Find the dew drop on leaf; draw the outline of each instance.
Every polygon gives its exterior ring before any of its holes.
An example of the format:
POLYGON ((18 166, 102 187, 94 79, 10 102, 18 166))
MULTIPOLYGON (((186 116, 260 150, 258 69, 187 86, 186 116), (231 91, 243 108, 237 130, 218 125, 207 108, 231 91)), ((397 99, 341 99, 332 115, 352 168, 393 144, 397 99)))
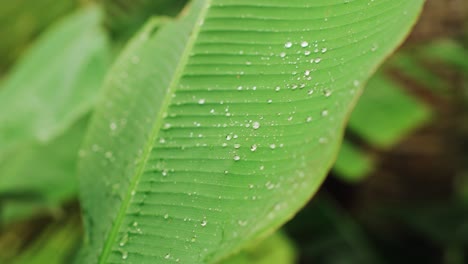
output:
POLYGON ((253 121, 252 128, 256 130, 257 129, 260 127, 260 123, 256 121, 254 123, 253 121))
POLYGON ((256 151, 257 149, 257 145, 255 144, 253 144, 250 149, 252 152, 256 151))
POLYGON ((246 226, 248 222, 244 220, 238 220, 238 224, 241 226, 246 226))

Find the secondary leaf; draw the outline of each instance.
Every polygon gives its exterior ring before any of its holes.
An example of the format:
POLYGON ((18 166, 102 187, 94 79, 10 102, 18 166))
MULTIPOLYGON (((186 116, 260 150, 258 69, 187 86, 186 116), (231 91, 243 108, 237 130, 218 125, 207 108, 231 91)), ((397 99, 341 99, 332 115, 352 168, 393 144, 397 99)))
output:
POLYGON ((14 151, 8 152, 4 159, 0 160, 0 185, 1 217, 2 223, 8 223, 14 220, 21 219, 40 212, 57 210, 63 202, 68 201, 77 196, 77 191, 76 164, 78 156, 78 151, 88 123, 89 118, 86 117, 81 119, 63 134, 47 144, 29 144, 24 147, 15 149, 14 151))
POLYGON ((3 153, 25 143, 36 142, 49 142, 91 109, 109 62, 109 49, 106 36, 100 27, 101 15, 100 10, 95 6, 90 6, 75 13, 55 25, 43 35, 33 47, 14 68, 10 76, 6 80, 0 92, 0 159, 3 153))
POLYGON ((210 263, 219 261, 241 249, 247 242, 267 236, 297 212, 318 188, 336 156, 346 119, 359 94, 361 85, 402 39, 414 21, 423 1, 390 0, 376 1, 296 1, 289 3, 277 0, 197 0, 192 3, 191 11, 181 20, 166 25, 152 35, 151 24, 127 48, 110 73, 105 89, 104 97, 93 118, 83 151, 84 155, 80 167, 82 198, 88 237, 84 263, 152 263, 166 261, 188 263, 210 263))
POLYGON ((90 6, 60 21, 45 33, 18 64, 4 84, 0 93, 0 192, 2 220, 6 222, 27 217, 44 209, 57 210, 60 204, 76 195, 77 187, 75 170, 78 150, 89 118, 83 118, 90 110, 93 105, 109 62, 109 49, 106 35, 100 27, 101 19, 100 10, 95 6, 90 6))
POLYGON ((430 117, 430 112, 427 106, 423 104, 416 99, 405 93, 399 85, 381 72, 379 72, 371 78, 363 95, 353 112, 349 122, 349 128, 356 133, 373 144, 380 147, 387 148, 398 142, 405 135, 413 129, 428 121, 430 117))
POLYGON ((351 143, 347 141, 343 141, 339 154, 333 169, 336 172, 340 179, 351 182, 357 182, 361 180, 371 172, 373 168, 373 164, 372 160, 368 157, 366 153, 362 151, 351 143))

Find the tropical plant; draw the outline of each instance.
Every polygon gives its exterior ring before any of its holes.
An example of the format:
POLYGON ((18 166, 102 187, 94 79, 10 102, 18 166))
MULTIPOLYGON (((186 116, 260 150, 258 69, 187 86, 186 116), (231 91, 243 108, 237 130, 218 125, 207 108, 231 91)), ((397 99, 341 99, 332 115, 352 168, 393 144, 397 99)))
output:
MULTIPOLYGON (((47 210, 59 214, 58 207, 78 195, 84 218, 85 238, 80 254, 56 255, 58 262, 75 258, 78 263, 149 263, 170 262, 193 263, 290 263, 294 261, 294 248, 284 234, 276 231, 302 208, 317 191, 342 148, 335 170, 343 179, 356 181, 371 171, 373 161, 362 155, 350 140, 340 145, 349 118, 349 129, 374 145, 386 149, 393 145, 409 131, 429 120, 430 109, 399 90, 386 76, 389 67, 404 67, 397 56, 373 76, 355 112, 351 113, 369 78, 405 38, 422 8, 423 0, 350 0, 316 1, 298 0, 288 3, 275 0, 192 0, 177 18, 149 16, 153 14, 173 14, 183 3, 139 1, 127 16, 106 0, 99 4, 87 4, 48 30, 27 53, 4 80, 0 92, 0 191, 3 207, 2 221, 9 224, 47 210), (141 27, 122 49, 120 44, 141 27), (14 199, 24 192, 30 196, 22 200, 14 199), (378 123, 382 117, 390 117, 390 122, 378 123), (151 12, 158 7, 169 12, 151 12)), ((52 226, 16 263, 28 263, 41 244, 51 242, 37 259, 43 260, 58 247, 68 250, 79 241, 76 215, 52 226)), ((371 262, 376 257, 369 253, 362 258, 371 262)))

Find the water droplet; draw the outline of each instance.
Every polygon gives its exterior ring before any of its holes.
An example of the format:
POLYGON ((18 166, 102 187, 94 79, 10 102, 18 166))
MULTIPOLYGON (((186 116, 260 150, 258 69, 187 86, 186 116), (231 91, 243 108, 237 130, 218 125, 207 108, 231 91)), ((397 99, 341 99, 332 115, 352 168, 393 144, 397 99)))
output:
POLYGON ((310 70, 306 70, 304 73, 305 76, 309 76, 311 71, 310 70))
POLYGON ((161 176, 167 176, 168 175, 168 171, 166 170, 162 170, 161 174, 163 175, 161 176))
POLYGON ((252 152, 256 151, 257 149, 257 145, 255 144, 253 144, 250 149, 252 152))
POLYGON ((329 113, 328 110, 323 110, 321 113, 321 115, 325 117, 326 115, 327 117, 329 113))
POLYGON ((293 42, 286 42, 284 46, 286 48, 291 48, 293 44, 291 43, 293 42))
POLYGON ((169 259, 170 258, 170 254, 168 252, 164 257, 165 259, 169 259))
POLYGON ((306 50, 304 53, 305 56, 309 56, 311 53, 311 51, 310 50, 306 50))
POLYGON ((260 127, 260 123, 256 121, 254 123, 253 121, 252 128, 256 130, 257 129, 260 127))
POLYGON ((110 129, 112 130, 116 130, 117 126, 118 125, 114 122, 111 122, 110 125, 110 129))
POLYGON ((122 259, 125 260, 128 258, 128 252, 124 251, 123 253, 122 251, 122 259))
POLYGON ((313 61, 316 63, 320 63, 321 62, 321 58, 317 58, 313 61))
POLYGON ((304 48, 309 46, 309 43, 306 41, 302 41, 301 43, 301 47, 303 47, 304 48))
POLYGON ((163 217, 165 218, 163 219, 168 219, 169 217, 170 216, 166 213, 163 217))
POLYGON ((322 137, 320 139, 319 137, 319 142, 320 144, 324 144, 327 143, 328 140, 326 139, 328 138, 322 137))
POLYGON ((237 149, 241 148, 240 147, 240 144, 234 144, 234 148, 237 149))
POLYGON ((265 185, 267 189, 271 190, 272 189, 276 186, 275 185, 269 181, 265 184, 265 185))
POLYGON ((360 83, 359 80, 354 80, 353 83, 354 86, 357 87, 361 84, 360 83))
POLYGON ((232 139, 232 135, 227 135, 226 138, 226 140, 230 141, 232 139))
POLYGON ((322 48, 321 52, 324 53, 328 52, 327 51, 327 48, 322 48))
POLYGON ((270 144, 270 148, 273 149, 277 148, 276 147, 276 144, 270 144))
POLYGON ((232 158, 236 161, 239 161, 240 160, 240 156, 236 155, 232 158))
POLYGON ((205 219, 201 221, 200 225, 203 227, 205 227, 207 224, 207 220, 205 219))
POLYGON ((306 122, 311 122, 312 120, 312 116, 311 118, 310 116, 306 118, 306 122))
POLYGON ((238 220, 238 224, 241 226, 246 226, 248 222, 249 221, 243 220, 238 220))
POLYGON ((205 104, 205 99, 199 99, 198 102, 198 104, 202 105, 205 104))
POLYGON ((123 247, 128 241, 128 235, 126 232, 122 237, 119 243, 119 246, 123 247))
POLYGON ((281 58, 283 58, 287 55, 286 54, 285 52, 281 52, 280 55, 281 58))
POLYGON ((325 96, 326 97, 330 97, 332 93, 332 91, 328 89, 327 89, 323 91, 323 93, 325 96))

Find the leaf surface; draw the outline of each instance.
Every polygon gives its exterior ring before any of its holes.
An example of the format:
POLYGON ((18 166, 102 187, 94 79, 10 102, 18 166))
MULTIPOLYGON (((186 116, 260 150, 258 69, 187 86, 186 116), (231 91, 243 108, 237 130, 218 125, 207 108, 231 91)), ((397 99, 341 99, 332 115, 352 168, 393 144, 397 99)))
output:
POLYGON ((346 119, 360 92, 361 86, 386 56, 400 43, 414 21, 423 1, 384 0, 380 1, 297 1, 291 2, 264 0, 200 0, 193 2, 190 11, 181 19, 153 32, 150 24, 137 36, 123 53, 108 77, 103 100, 97 110, 87 136, 80 168, 81 190, 87 231, 87 249, 83 263, 157 263, 161 262, 206 263, 217 262, 238 251, 249 242, 266 237, 294 215, 314 194, 334 161, 341 139, 346 119))

